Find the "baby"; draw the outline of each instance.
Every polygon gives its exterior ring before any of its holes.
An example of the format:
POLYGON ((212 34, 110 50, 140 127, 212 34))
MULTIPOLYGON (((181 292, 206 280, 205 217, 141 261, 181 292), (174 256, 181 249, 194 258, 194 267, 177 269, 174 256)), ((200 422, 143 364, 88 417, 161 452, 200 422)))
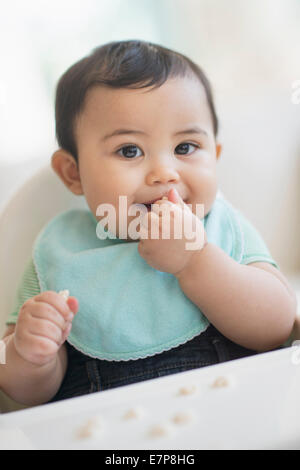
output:
POLYGON ((109 42, 68 69, 58 83, 56 97, 56 132, 59 148, 52 157, 52 168, 71 192, 85 197, 89 210, 74 209, 59 214, 44 227, 37 237, 19 289, 15 311, 7 318, 6 345, 6 365, 1 366, 0 387, 13 399, 23 404, 34 405, 59 400, 247 356, 280 347, 290 336, 296 316, 296 297, 258 233, 242 214, 225 199, 218 189, 216 166, 221 154, 221 146, 217 139, 218 123, 210 83, 201 69, 185 56, 157 45, 141 41, 109 42), (174 233, 184 222, 193 227, 193 237, 201 242, 188 249, 191 238, 185 231, 179 238, 174 233), (115 223, 104 231, 104 205, 115 208, 115 223), (125 213, 120 196, 125 197, 128 207, 143 207, 138 224, 130 209, 125 213), (168 238, 161 235, 167 214, 170 230, 168 238), (66 298, 58 293, 67 288, 72 296, 66 298), (136 233, 129 229, 136 221, 136 233), (152 236, 155 228, 159 237, 152 236), (203 211, 198 213, 199 204, 203 211))

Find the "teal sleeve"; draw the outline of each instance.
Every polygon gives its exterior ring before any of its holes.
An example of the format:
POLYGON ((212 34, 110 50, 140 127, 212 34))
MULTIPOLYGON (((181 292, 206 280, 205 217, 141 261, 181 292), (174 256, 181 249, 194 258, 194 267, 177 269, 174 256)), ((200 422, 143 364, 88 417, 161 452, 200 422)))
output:
POLYGON ((13 324, 17 322, 18 315, 20 310, 22 306, 28 299, 37 295, 40 293, 40 288, 37 275, 32 258, 27 262, 23 274, 17 290, 15 301, 15 304, 13 310, 8 317, 6 321, 6 325, 13 324))
POLYGON ((272 257, 262 237, 249 221, 238 211, 237 212, 238 216, 241 230, 243 235, 243 241, 244 245, 243 250, 243 257, 241 263, 246 265, 251 263, 258 262, 266 262, 271 264, 279 269, 279 267, 272 257))

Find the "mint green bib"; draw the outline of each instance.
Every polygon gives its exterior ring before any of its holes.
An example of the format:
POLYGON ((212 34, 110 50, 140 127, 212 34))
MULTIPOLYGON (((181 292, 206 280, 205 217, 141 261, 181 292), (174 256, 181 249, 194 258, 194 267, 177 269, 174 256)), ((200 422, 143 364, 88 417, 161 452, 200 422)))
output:
MULTIPOLYGON (((74 209, 60 214, 50 221, 39 234, 34 245, 33 256, 35 267, 38 275, 41 291, 50 290, 58 291, 67 289, 79 300, 79 310, 74 319, 68 342, 88 356, 111 361, 117 361, 143 358, 163 352, 184 343, 203 332, 209 325, 207 318, 183 293, 175 276, 152 268, 146 262, 138 253, 138 242, 130 242, 120 239, 99 239, 96 234, 97 220, 90 211, 74 209)), ((235 210, 222 198, 218 196, 209 214, 203 220, 209 242, 216 244, 239 263, 242 258, 242 238, 235 210)))

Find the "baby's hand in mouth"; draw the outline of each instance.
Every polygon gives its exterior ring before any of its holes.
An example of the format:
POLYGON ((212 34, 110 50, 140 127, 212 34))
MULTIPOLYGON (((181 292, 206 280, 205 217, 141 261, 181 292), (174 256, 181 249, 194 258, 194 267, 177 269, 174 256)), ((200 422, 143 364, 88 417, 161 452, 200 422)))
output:
POLYGON ((185 203, 177 191, 173 187, 168 193, 168 197, 164 196, 153 204, 150 211, 145 215, 141 225, 140 233, 141 237, 138 246, 139 253, 149 265, 158 270, 175 274, 183 269, 187 264, 195 252, 202 249, 206 241, 206 236, 202 222, 191 210, 185 203), (187 231, 185 225, 185 224, 187 224, 187 231))

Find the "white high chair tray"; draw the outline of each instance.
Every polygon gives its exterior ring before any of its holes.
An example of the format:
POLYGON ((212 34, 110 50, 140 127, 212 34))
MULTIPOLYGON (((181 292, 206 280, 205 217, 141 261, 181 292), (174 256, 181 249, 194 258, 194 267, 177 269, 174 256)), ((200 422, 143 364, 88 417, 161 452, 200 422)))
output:
POLYGON ((195 370, 184 372, 55 403, 0 415, 0 449, 103 449, 107 450, 146 449, 172 449, 300 449, 300 348, 292 347, 195 370), (210 387, 220 377, 227 379, 227 386, 210 387), (91 417, 98 420, 95 428, 88 424, 91 417), (83 430, 91 432, 89 437, 82 437, 83 430), (136 416, 125 418, 128 412, 136 416))

